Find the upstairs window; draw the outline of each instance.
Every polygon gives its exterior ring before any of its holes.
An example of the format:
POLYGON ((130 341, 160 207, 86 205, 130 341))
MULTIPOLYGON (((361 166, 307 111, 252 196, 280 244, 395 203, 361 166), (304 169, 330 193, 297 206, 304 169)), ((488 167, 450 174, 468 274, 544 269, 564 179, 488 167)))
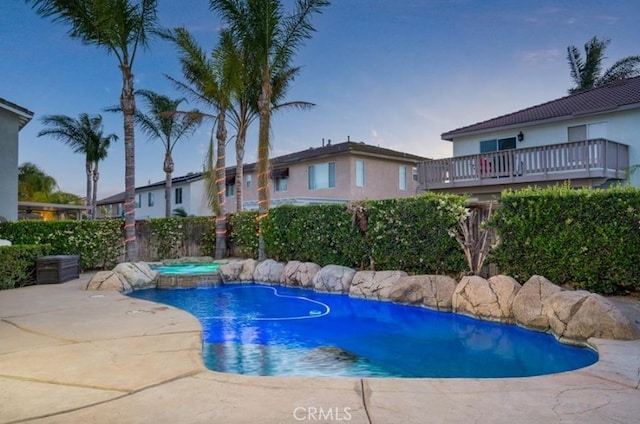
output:
POLYGON ((174 195, 175 200, 175 204, 182 204, 183 199, 182 198, 182 188, 176 188, 174 194, 175 192, 175 197, 174 195))
POLYGON ((308 168, 308 186, 309 190, 328 188, 333 188, 336 184, 336 175, 335 162, 330 162, 321 164, 311 165, 308 168))
POLYGON ((356 186, 359 187, 363 187, 365 186, 366 178, 366 174, 365 161, 363 160, 356 160, 356 186))
POLYGON ((288 177, 287 177, 281 176, 283 177, 278 177, 274 178, 274 191, 277 192, 285 192, 287 191, 288 181, 288 177))
POLYGON ((148 205, 149 207, 153 207, 154 205, 154 194, 153 192, 149 192, 148 195, 148 205))
POLYGON ((480 153, 485 153, 512 149, 516 148, 516 136, 499 139, 495 139, 480 141, 480 153))
POLYGON ((412 167, 412 177, 413 181, 418 181, 418 168, 416 167, 412 167))
POLYGON ((225 185, 225 197, 233 197, 235 192, 235 181, 234 181, 230 183, 228 181, 225 185))
POLYGON ((407 190, 407 167, 405 166, 399 166, 399 189, 402 190, 407 190))
POLYGON ((252 176, 253 175, 249 174, 245 176, 245 184, 246 188, 251 188, 252 186, 252 176))
POLYGON ((135 207, 137 208, 141 208, 142 201, 142 197, 141 194, 138 194, 136 197, 136 203, 135 207))

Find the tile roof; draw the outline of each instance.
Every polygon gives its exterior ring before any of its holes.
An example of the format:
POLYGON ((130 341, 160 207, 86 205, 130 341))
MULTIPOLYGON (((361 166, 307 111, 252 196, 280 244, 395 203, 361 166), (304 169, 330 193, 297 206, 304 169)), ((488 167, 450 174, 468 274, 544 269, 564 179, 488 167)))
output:
POLYGON ((626 109, 640 107, 640 76, 617 81, 602 87, 590 89, 505 115, 443 133, 441 136, 443 140, 453 141, 454 138, 500 128, 537 124, 546 121, 569 119, 578 116, 583 116, 621 109, 626 109))
MULTIPOLYGON (((305 161, 347 152, 355 152, 366 154, 398 159, 406 159, 407 161, 416 163, 428 160, 428 158, 376 146, 368 145, 362 142, 347 141, 342 143, 334 144, 327 144, 323 146, 309 149, 277 157, 271 159, 272 168, 281 168, 287 165, 305 161)), ((202 172, 194 172, 183 176, 172 178, 172 185, 194 181, 202 178, 202 172)), ((115 195, 99 200, 98 205, 117 203, 124 202, 124 191, 115 195)), ((162 180, 148 185, 136 187, 136 190, 145 189, 164 186, 166 181, 162 180)), ((235 166, 226 168, 227 179, 235 177, 235 166)), ((244 172, 252 172, 256 167, 256 163, 244 164, 244 172)))

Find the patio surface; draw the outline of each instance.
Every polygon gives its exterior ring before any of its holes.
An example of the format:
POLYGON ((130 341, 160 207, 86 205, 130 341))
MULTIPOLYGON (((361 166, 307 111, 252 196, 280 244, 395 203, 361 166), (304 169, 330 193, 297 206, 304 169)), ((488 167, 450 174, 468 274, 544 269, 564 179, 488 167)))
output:
POLYGON ((0 291, 0 423, 287 423, 310 422, 390 423, 636 423, 640 418, 640 341, 626 342, 592 339, 600 354, 600 360, 592 366, 576 371, 540 377, 501 379, 403 379, 263 377, 231 375, 207 371, 201 359, 201 328, 196 318, 181 310, 124 296, 117 293, 84 291, 89 275, 83 275, 80 279, 57 285, 43 285, 0 291))

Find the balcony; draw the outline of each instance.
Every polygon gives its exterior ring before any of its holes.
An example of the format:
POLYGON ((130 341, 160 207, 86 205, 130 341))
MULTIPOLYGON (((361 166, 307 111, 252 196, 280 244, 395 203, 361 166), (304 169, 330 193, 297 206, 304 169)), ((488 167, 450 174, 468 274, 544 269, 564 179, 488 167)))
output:
POLYGON ((593 139, 589 140, 501 151, 433 160, 420 163, 418 167, 418 180, 422 188, 429 190, 446 190, 444 191, 486 193, 498 191, 508 187, 515 188, 528 185, 547 185, 570 179, 575 186, 598 186, 608 180, 623 180, 627 176, 625 171, 629 166, 629 146, 605 139, 593 139))

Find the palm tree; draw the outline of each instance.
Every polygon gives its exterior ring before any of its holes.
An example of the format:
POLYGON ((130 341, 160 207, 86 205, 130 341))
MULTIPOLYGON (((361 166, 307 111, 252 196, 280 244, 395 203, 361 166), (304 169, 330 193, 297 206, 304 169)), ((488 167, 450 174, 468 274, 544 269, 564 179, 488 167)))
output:
POLYGON ((135 232, 135 149, 134 126, 135 105, 133 67, 138 48, 147 46, 150 34, 157 28, 157 0, 24 0, 41 16, 64 22, 70 26, 69 35, 73 38, 78 38, 85 44, 89 44, 104 48, 116 57, 122 76, 122 87, 120 102, 124 117, 125 169, 125 201, 124 205, 125 223, 125 241, 127 261, 137 261, 137 250, 135 232))
POLYGON ((186 83, 169 77, 179 88, 213 109, 212 115, 215 119, 217 146, 216 164, 213 166, 213 147, 211 141, 207 158, 207 169, 205 173, 207 198, 212 210, 216 217, 216 239, 215 258, 221 258, 226 255, 226 215, 224 209, 225 201, 226 163, 226 149, 227 135, 226 122, 227 112, 230 105, 229 88, 232 77, 232 71, 226 58, 226 53, 220 49, 213 52, 212 59, 208 57, 185 28, 178 28, 172 31, 165 32, 164 37, 175 43, 179 50, 179 57, 186 83))
POLYGON ((57 186, 56 179, 47 174, 36 165, 30 162, 25 162, 18 167, 18 199, 22 201, 33 201, 37 199, 44 202, 43 197, 48 197, 54 190, 57 186))
POLYGON ((73 148, 74 152, 83 154, 85 158, 86 184, 86 202, 92 217, 96 217, 97 191, 97 183, 99 178, 98 167, 99 162, 107 157, 110 143, 119 139, 115 134, 103 135, 102 115, 90 116, 83 112, 75 119, 66 115, 47 115, 42 118, 43 125, 50 127, 40 131, 37 136, 51 136, 63 142, 73 148), (93 191, 91 184, 93 179, 93 191))
MULTIPOLYGON (((301 46, 304 40, 310 38, 314 29, 310 22, 311 16, 315 13, 321 13, 322 8, 329 5, 329 0, 296 0, 295 10, 286 17, 280 0, 210 0, 210 7, 221 15, 223 21, 233 36, 248 53, 250 57, 249 67, 260 75, 261 89, 257 104, 259 119, 258 161, 257 167, 258 179, 258 217, 260 229, 262 220, 268 215, 269 205, 269 181, 270 123, 274 89, 274 76, 287 74, 293 71, 291 64, 294 54, 301 46)), ((266 259, 262 234, 260 232, 259 260, 266 259)))
MULTIPOLYGON (((193 133, 200 124, 202 116, 197 110, 186 112, 179 112, 178 107, 186 98, 172 99, 167 96, 159 94, 149 90, 136 90, 135 94, 142 98, 148 109, 148 113, 144 114, 140 110, 136 110, 134 118, 139 129, 148 136, 150 140, 158 139, 163 143, 165 154, 163 169, 166 175, 165 180, 165 217, 172 217, 171 201, 172 185, 172 174, 174 170, 174 165, 172 154, 174 146, 182 137, 193 133)), ((111 108, 110 111, 121 110, 120 108, 111 108)))
POLYGON ((578 48, 572 45, 567 47, 567 59, 570 67, 571 77, 576 85, 568 91, 572 94, 588 89, 602 86, 617 80, 627 78, 634 77, 640 75, 640 56, 629 56, 619 60, 603 73, 602 70, 602 61, 605 59, 604 52, 612 40, 605 38, 599 39, 595 36, 584 45, 585 54, 584 59, 578 48))

